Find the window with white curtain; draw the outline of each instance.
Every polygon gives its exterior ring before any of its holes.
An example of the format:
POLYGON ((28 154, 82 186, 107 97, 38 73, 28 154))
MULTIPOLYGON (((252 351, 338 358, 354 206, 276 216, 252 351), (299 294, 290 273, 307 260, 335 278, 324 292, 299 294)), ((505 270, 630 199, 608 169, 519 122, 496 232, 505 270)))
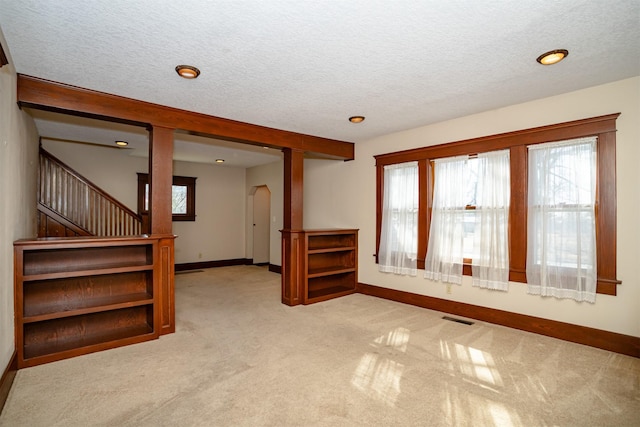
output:
POLYGON ((527 262, 526 271, 528 286, 528 293, 561 298, 570 298, 580 301, 595 302, 597 278, 595 223, 596 173, 596 136, 550 143, 532 145, 528 147, 528 171, 527 262))
POLYGON ((508 221, 510 190, 510 166, 508 149, 486 153, 482 153, 472 157, 462 156, 434 160, 434 186, 432 215, 427 254, 425 262, 425 278, 461 285, 464 263, 472 263, 473 286, 507 291, 509 271, 508 244, 508 221))
POLYGON ((427 252, 425 263, 425 278, 451 283, 461 284, 462 278, 464 231, 466 208, 465 174, 468 155, 449 158, 434 160, 434 186, 432 215, 427 252))
POLYGON ((379 270, 383 272, 415 276, 417 272, 418 209, 419 193, 418 162, 409 162, 384 166, 384 185, 381 236, 378 258, 379 270))
POLYGON ((509 278, 509 248, 508 223, 510 200, 510 161, 509 150, 501 150, 478 155, 477 164, 476 199, 474 241, 474 248, 472 262, 472 268, 473 286, 489 289, 507 291, 509 278))

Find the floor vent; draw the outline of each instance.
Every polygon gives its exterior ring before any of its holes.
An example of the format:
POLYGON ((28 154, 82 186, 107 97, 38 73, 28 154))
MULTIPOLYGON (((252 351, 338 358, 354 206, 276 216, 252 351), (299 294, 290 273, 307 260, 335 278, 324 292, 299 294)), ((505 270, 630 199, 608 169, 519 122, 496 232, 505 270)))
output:
POLYGON ((447 316, 443 316, 442 319, 451 321, 464 324, 467 325, 473 325, 474 323, 474 322, 466 320, 455 318, 447 316))

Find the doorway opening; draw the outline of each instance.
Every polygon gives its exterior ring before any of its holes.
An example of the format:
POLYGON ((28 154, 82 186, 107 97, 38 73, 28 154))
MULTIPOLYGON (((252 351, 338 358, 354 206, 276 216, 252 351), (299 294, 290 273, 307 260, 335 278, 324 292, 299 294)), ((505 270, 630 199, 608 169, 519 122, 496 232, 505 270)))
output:
POLYGON ((253 255, 252 257, 254 265, 269 265, 270 259, 270 211, 271 193, 269 189, 266 185, 252 187, 253 203, 253 220, 252 224, 253 234, 253 255))

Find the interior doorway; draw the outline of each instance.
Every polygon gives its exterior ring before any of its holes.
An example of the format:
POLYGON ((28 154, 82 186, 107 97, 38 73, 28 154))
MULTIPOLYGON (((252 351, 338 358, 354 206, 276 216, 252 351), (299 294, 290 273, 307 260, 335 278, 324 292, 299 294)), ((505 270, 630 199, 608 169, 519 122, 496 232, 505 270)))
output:
POLYGON ((265 185, 254 187, 255 191, 253 195, 253 264, 269 264, 270 258, 270 209, 271 193, 269 188, 265 185))

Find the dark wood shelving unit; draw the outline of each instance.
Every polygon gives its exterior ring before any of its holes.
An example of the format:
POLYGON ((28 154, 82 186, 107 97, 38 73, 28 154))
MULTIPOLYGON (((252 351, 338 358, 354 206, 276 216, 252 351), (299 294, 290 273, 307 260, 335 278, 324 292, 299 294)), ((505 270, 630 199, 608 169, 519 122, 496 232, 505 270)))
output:
POLYGON ((302 300, 303 304, 310 304, 350 294, 355 292, 357 280, 357 229, 332 229, 330 230, 306 230, 302 232, 304 236, 303 242, 304 246, 304 274, 302 300))
POLYGON ((159 238, 140 236, 129 237, 89 238, 85 237, 24 240, 14 242, 16 335, 18 367, 21 368, 158 338, 160 331, 160 311, 157 263, 159 238))

